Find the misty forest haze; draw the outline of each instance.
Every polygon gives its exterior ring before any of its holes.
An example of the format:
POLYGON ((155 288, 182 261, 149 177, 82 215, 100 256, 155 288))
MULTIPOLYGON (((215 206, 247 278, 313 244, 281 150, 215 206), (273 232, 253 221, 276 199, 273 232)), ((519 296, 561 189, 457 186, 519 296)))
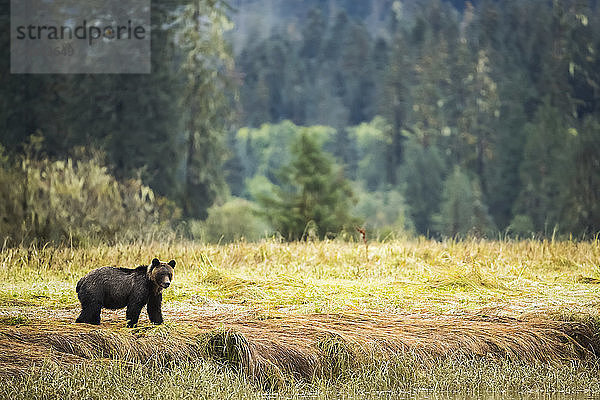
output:
MULTIPOLYGON (((196 1, 175 0, 152 3, 152 74, 56 75, 10 74, 10 37, 2 36, 0 168, 0 237, 15 243, 38 241, 107 241, 175 232, 206 241, 254 240, 274 234, 288 240, 356 235, 355 226, 365 226, 372 238, 424 235, 430 237, 593 237, 600 229, 600 12, 595 2, 569 0, 447 1, 335 0, 287 1, 266 0, 196 1)), ((10 23, 8 6, 3 6, 0 22, 6 30, 10 23)))

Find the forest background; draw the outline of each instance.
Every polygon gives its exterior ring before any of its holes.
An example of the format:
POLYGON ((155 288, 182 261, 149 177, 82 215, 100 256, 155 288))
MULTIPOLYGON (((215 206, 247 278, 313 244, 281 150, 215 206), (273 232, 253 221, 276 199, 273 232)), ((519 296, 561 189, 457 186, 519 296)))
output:
MULTIPOLYGON (((0 37, 0 122, 0 239, 12 244, 55 241, 79 244, 164 237, 175 234, 212 242, 258 239, 274 235, 286 240, 356 236, 356 226, 365 227, 370 237, 381 239, 421 235, 429 237, 594 237, 600 229, 600 12, 595 1, 565 0, 448 1, 334 0, 286 1, 266 0, 152 1, 152 74, 142 75, 10 75, 10 34, 0 37)), ((0 26, 8 33, 11 15, 5 1, 0 9, 0 26)))

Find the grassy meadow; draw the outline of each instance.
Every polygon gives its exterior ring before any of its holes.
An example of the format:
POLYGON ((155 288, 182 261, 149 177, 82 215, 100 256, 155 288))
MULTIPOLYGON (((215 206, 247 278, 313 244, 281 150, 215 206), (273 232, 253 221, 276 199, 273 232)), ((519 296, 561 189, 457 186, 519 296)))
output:
POLYGON ((375 396, 406 397, 416 393, 450 393, 464 395, 482 393, 600 393, 600 245, 599 241, 432 241, 421 239, 368 244, 328 241, 301 243, 260 242, 207 245, 189 242, 134 244, 80 248, 58 247, 4 248, 0 255, 0 398, 128 398, 134 393, 149 398, 272 398, 363 398, 375 396), (143 310, 138 328, 125 329, 125 310, 103 310, 100 327, 73 323, 79 312, 75 283, 91 269, 107 265, 130 267, 148 263, 154 257, 177 260, 173 284, 164 293, 163 310, 165 325, 151 326, 143 310))

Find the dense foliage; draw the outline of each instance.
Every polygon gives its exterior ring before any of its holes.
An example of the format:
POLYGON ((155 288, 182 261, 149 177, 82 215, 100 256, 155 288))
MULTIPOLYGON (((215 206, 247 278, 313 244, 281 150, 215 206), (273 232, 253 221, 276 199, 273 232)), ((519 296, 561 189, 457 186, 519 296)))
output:
MULTIPOLYGON (((274 6, 265 17, 270 30, 257 30, 252 23, 259 21, 259 11, 272 1, 234 1, 240 10, 241 29, 233 35, 237 65, 244 77, 240 92, 243 125, 255 126, 289 120, 299 125, 326 125, 334 130, 325 148, 333 153, 358 191, 399 190, 417 233, 436 236, 491 235, 498 231, 522 235, 593 234, 600 230, 600 168, 599 93, 600 12, 594 2, 564 0, 490 1, 466 2, 464 7, 441 0, 413 1, 305 2, 303 6, 274 6)), ((240 182, 230 179, 233 192, 241 193, 240 182)), ((238 152, 238 166, 247 162, 246 154, 238 152)))
POLYGON ((178 204, 188 217, 206 217, 206 210, 225 189, 220 166, 224 157, 223 134, 230 111, 226 97, 229 92, 233 63, 222 33, 231 27, 225 15, 226 7, 221 1, 206 0, 198 1, 170 0, 152 2, 151 74, 86 74, 60 75, 10 74, 9 2, 3 2, 0 14, 0 28, 5 33, 0 40, 0 85, 3 94, 0 100, 0 142, 10 153, 21 152, 30 135, 39 132, 44 138, 44 150, 50 158, 72 157, 74 147, 85 146, 100 149, 106 154, 111 174, 120 180, 140 177, 161 196, 167 196, 178 204))
POLYGON ((0 232, 4 246, 25 243, 35 243, 60 242, 78 245, 101 242, 110 243, 138 240, 151 240, 170 237, 171 221, 179 219, 178 211, 170 201, 156 196, 150 188, 142 184, 139 179, 129 179, 121 183, 110 175, 99 155, 90 156, 80 155, 78 159, 71 159, 55 161, 33 155, 34 144, 30 144, 26 155, 12 161, 0 148, 0 232))
MULTIPOLYGON (((309 228, 321 237, 357 223, 382 236, 393 233, 434 236, 557 235, 591 236, 600 231, 600 10, 593 1, 563 0, 452 1, 434 0, 342 0, 297 2, 253 0, 213 1, 172 0, 152 3, 152 73, 147 75, 17 75, 9 73, 10 34, 0 38, 0 88, 0 142, 13 162, 24 155, 32 134, 43 138, 43 157, 31 160, 50 163, 77 158, 76 149, 82 146, 105 153, 106 172, 122 183, 137 179, 174 203, 190 221, 188 234, 213 240, 256 237, 277 232, 288 239, 302 238, 309 228), (295 196, 303 191, 302 173, 323 184, 314 190, 318 205, 299 205, 295 196), (231 222, 247 211, 251 214, 237 233, 231 222), (311 132, 315 146, 301 147, 303 132, 311 132), (335 225, 324 215, 338 215, 335 225), (345 195, 327 193, 334 187, 345 195)), ((8 4, 0 7, 0 25, 7 31, 10 23, 8 4)))

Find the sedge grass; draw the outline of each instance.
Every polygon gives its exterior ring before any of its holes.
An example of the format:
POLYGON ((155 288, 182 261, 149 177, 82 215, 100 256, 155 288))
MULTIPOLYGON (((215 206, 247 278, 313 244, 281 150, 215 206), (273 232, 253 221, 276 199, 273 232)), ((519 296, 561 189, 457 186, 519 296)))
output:
POLYGON ((578 399, 591 398, 600 391, 600 371, 597 366, 583 368, 576 364, 553 366, 542 364, 496 364, 478 360, 444 360, 429 369, 418 368, 417 360, 406 358, 392 361, 375 369, 366 369, 340 380, 335 381, 320 379, 310 383, 296 381, 274 390, 268 391, 232 370, 216 363, 192 363, 177 365, 167 369, 148 368, 142 365, 127 365, 116 361, 59 367, 54 364, 47 363, 33 369, 30 374, 8 377, 0 387, 0 398, 17 400, 34 399, 68 399, 73 398, 126 400, 132 398, 165 399, 308 399, 356 399, 379 398, 409 399, 422 398, 533 398, 537 399, 558 398, 578 399))
POLYGON ((101 246, 82 249, 62 248, 18 248, 2 250, 0 304, 13 302, 50 307, 78 306, 72 289, 79 278, 91 269, 106 265, 132 267, 150 261, 152 257, 175 258, 178 263, 173 289, 165 292, 166 300, 190 301, 204 299, 233 304, 242 303, 268 309, 287 309, 300 312, 329 312, 347 309, 424 308, 440 312, 496 306, 509 306, 521 311, 549 306, 569 306, 595 308, 600 290, 594 279, 600 280, 600 252, 598 242, 492 242, 486 241, 442 242, 419 240, 387 243, 370 243, 368 262, 361 244, 337 242, 291 243, 264 242, 259 244, 238 243, 221 246, 201 245, 189 243, 101 246))

